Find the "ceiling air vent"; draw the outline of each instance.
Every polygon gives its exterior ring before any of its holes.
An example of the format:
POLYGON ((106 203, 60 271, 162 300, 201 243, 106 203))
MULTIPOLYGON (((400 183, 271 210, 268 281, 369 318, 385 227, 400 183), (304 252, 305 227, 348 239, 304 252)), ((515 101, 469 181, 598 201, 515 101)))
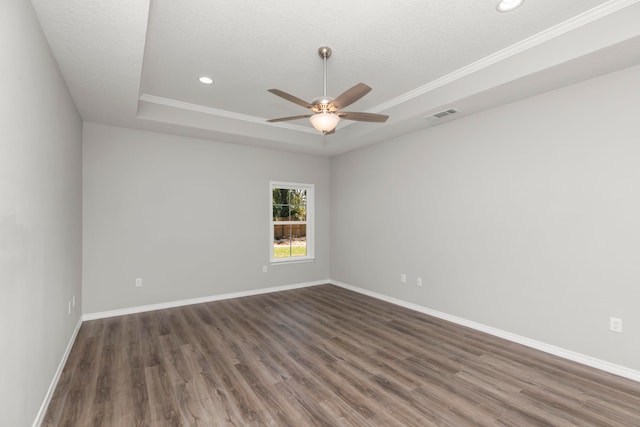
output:
POLYGON ((441 119, 459 112, 459 110, 453 109, 448 109, 443 111, 442 111, 429 116, 424 117, 427 119, 433 118, 437 119, 441 119))

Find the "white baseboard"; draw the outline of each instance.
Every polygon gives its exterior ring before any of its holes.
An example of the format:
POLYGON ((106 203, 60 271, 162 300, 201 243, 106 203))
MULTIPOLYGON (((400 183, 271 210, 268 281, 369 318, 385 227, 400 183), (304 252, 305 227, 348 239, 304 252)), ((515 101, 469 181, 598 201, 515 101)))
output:
POLYGON ((127 308, 108 311, 84 314, 82 318, 83 321, 100 319, 124 315, 164 309, 223 300, 228 299, 243 297, 295 289, 314 286, 324 284, 329 284, 331 281, 328 279, 324 280, 266 288, 216 295, 175 301, 127 308))
POLYGON ((80 318, 77 323, 60 362, 48 389, 37 415, 36 419, 34 420, 33 427, 39 427, 42 423, 53 394, 60 378, 78 333, 82 324, 82 318, 80 318))
POLYGON ((338 281, 330 280, 331 284, 381 300, 432 316, 483 332, 557 356, 569 360, 604 371, 636 381, 640 382, 640 371, 605 361, 589 356, 512 333, 462 318, 441 312, 416 304, 382 294, 338 281))

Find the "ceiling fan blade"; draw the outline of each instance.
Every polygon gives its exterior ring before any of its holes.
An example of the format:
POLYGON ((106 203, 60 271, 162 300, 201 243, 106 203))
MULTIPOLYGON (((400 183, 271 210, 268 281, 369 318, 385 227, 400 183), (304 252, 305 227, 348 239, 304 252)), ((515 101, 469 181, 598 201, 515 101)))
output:
POLYGON ((331 102, 330 107, 340 110, 350 105, 364 96, 373 89, 367 85, 363 83, 359 83, 354 86, 341 94, 331 102))
POLYGON ((333 134, 337 131, 336 130, 335 128, 323 134, 325 136, 333 134))
POLYGON ((306 108, 312 108, 312 105, 305 101, 292 95, 278 89, 269 89, 268 92, 285 99, 296 104, 306 108))
POLYGON ((349 120, 359 121, 366 122, 374 122, 381 123, 385 122, 390 116, 379 114, 359 112, 339 112, 338 114, 341 118, 349 120))
POLYGON ((267 122, 273 123, 276 122, 288 121, 301 119, 304 118, 308 118, 312 116, 311 114, 307 115, 300 115, 296 116, 284 117, 280 118, 272 119, 267 120, 267 122))

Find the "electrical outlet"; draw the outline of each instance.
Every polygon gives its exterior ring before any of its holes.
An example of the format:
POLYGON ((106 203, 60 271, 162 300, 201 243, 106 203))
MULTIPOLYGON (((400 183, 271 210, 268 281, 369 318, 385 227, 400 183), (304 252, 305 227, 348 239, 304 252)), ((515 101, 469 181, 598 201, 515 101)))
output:
POLYGON ((407 281, 407 279, 406 274, 401 274, 400 279, 401 283, 406 283, 407 281))
POLYGON ((135 287, 142 287, 142 278, 136 278, 135 283, 135 287))
POLYGON ((613 317, 610 317, 610 330, 614 332, 621 333, 622 333, 622 319, 613 317))
POLYGON ((268 271, 268 268, 265 264, 262 268, 262 272, 265 273, 269 272, 268 271))
POLYGON ((417 286, 420 286, 421 288, 422 284, 422 280, 419 276, 417 279, 417 286))

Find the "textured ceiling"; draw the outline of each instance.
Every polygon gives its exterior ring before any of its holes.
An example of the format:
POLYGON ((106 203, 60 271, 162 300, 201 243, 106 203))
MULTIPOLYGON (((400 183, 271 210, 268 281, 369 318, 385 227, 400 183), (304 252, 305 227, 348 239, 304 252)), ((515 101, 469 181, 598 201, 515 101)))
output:
POLYGON ((308 2, 297 0, 227 2, 206 0, 181 2, 165 0, 31 0, 82 117, 88 121, 323 155, 332 155, 441 122, 423 117, 449 107, 461 110, 447 121, 640 62, 640 0, 527 0, 521 8, 509 13, 497 13, 495 0, 373 2, 365 0, 308 2), (342 121, 334 135, 324 137, 311 128, 307 120, 270 124, 265 119, 307 113, 303 108, 266 92, 275 87, 308 101, 322 94, 322 62, 316 50, 326 44, 334 50, 328 62, 328 96, 335 96, 361 81, 373 87, 373 91, 345 110, 388 114, 392 117, 384 125, 342 121), (196 80, 201 74, 213 77, 214 85, 204 86, 196 80))

